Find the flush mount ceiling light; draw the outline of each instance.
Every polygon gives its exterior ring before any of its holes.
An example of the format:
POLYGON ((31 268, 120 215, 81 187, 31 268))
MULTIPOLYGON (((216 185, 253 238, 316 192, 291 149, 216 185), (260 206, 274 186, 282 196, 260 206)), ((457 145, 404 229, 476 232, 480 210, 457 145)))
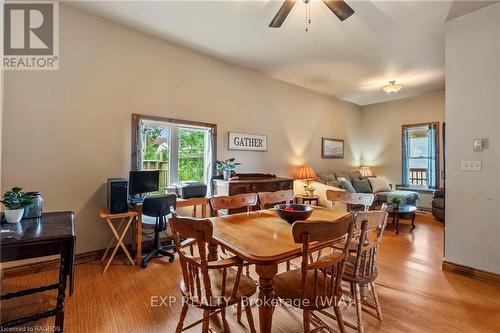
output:
POLYGON ((402 85, 398 85, 395 80, 393 80, 388 83, 390 84, 385 86, 381 89, 385 92, 389 94, 393 94, 398 92, 398 91, 402 89, 402 85))

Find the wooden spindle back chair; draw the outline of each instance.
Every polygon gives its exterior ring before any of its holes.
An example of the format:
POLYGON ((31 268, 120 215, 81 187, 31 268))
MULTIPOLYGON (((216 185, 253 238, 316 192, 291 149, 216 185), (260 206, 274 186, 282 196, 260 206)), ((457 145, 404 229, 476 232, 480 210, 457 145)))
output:
POLYGON ((246 193, 242 194, 228 196, 212 196, 209 201, 211 208, 215 217, 220 215, 220 210, 224 210, 235 209, 246 207, 247 208, 247 212, 251 210, 251 207, 257 205, 258 198, 256 193, 246 193))
MULTIPOLYGON (((197 219, 180 217, 173 211, 170 223, 179 258, 183 278, 180 287, 184 300, 183 306, 176 332, 182 332, 202 322, 202 332, 208 332, 209 317, 220 313, 225 322, 225 308, 232 305, 241 303, 242 297, 249 297, 256 292, 256 282, 242 275, 243 261, 236 257, 215 261, 207 261, 207 245, 212 243, 213 227, 212 222, 207 219, 197 219), (189 304, 204 310, 203 319, 183 328, 183 322, 187 312, 189 304), (195 239, 198 256, 185 252, 186 244, 191 239, 195 239), (181 239, 188 239, 182 243, 181 239)), ((250 304, 246 304, 245 308, 250 329, 254 331, 253 317, 251 313, 250 304)))
POLYGON ((301 268, 280 274, 275 278, 274 287, 276 295, 280 298, 303 310, 304 332, 310 332, 311 315, 320 320, 312 311, 321 311, 327 308, 333 307, 335 311, 335 317, 341 331, 344 332, 344 326, 339 306, 339 302, 342 296, 341 283, 344 270, 344 266, 353 232, 353 219, 349 217, 339 222, 334 223, 330 221, 303 221, 295 222, 292 226, 292 230, 294 241, 302 244, 302 259, 301 268), (317 242, 327 242, 330 247, 335 243, 341 243, 345 244, 343 251, 333 252, 320 257, 316 261, 311 261, 311 251, 317 251, 314 247, 317 242))
MULTIPOLYGON (((279 204, 284 202, 287 204, 293 203, 294 198, 294 194, 293 190, 279 190, 281 191, 269 192, 258 192, 258 197, 261 209, 266 209, 273 208, 274 205, 279 204)), ((290 261, 286 261, 286 270, 290 270, 291 265, 290 261)))
POLYGON ((326 192, 327 200, 332 201, 332 209, 334 208, 335 202, 344 202, 347 206, 347 210, 350 211, 351 205, 364 205, 364 211, 368 211, 371 205, 373 204, 375 197, 372 193, 350 193, 345 191, 327 190, 326 192))
POLYGON ((383 205, 380 211, 359 212, 354 215, 355 229, 354 235, 358 240, 356 245, 356 251, 351 251, 346 264, 346 271, 343 279, 351 284, 351 293, 354 299, 356 305, 357 321, 356 329, 360 332, 364 332, 362 320, 362 305, 364 304, 376 310, 378 319, 382 321, 382 314, 374 282, 378 275, 377 266, 377 254, 379 250, 383 233, 387 222, 387 218, 386 205, 383 205), (373 299, 373 305, 366 300, 362 301, 362 288, 370 287, 373 299))
POLYGON ((269 192, 259 192, 258 195, 260 205, 261 209, 268 209, 277 204, 284 202, 288 204, 293 202, 294 194, 293 190, 279 190, 281 191, 269 192))

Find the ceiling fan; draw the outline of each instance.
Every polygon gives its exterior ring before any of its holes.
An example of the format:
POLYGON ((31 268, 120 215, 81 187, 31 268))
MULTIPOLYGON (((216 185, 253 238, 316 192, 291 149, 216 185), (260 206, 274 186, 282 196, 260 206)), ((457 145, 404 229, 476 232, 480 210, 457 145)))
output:
MULTIPOLYGON (((354 12, 354 11, 345 1, 341 0, 322 0, 325 5, 342 21, 350 17, 354 12)), ((274 28, 280 28, 295 4, 299 0, 285 0, 275 16, 269 25, 269 27, 274 28)), ((312 0, 300 0, 307 4, 312 0)))

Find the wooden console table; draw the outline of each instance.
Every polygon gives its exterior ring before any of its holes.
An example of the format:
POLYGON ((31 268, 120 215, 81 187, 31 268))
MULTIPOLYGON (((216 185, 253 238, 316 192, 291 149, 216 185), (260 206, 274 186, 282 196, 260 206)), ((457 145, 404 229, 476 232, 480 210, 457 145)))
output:
MULTIPOLYGON (((250 173, 246 174, 237 174, 238 179, 226 181, 222 179, 213 179, 214 195, 233 195, 245 193, 272 192, 282 190, 288 190, 293 189, 293 179, 278 177, 276 175, 255 173, 250 173)), ((232 214, 242 212, 246 210, 246 208, 241 209, 233 209, 229 210, 228 214, 232 214)), ((252 210, 258 210, 260 209, 259 205, 255 205, 252 210)))
POLYGON ((41 218, 23 220, 19 223, 12 224, 6 223, 1 225, 2 230, 0 248, 2 262, 34 258, 55 255, 60 255, 59 282, 53 284, 0 295, 0 300, 6 300, 49 290, 57 289, 57 299, 55 308, 45 312, 1 323, 0 331, 7 331, 9 327, 18 326, 28 322, 55 316, 55 326, 52 332, 63 332, 64 316, 64 304, 66 293, 66 286, 68 275, 70 279, 70 287, 69 294, 72 295, 73 291, 75 244, 74 216, 72 212, 55 212, 51 213, 44 213, 41 218))

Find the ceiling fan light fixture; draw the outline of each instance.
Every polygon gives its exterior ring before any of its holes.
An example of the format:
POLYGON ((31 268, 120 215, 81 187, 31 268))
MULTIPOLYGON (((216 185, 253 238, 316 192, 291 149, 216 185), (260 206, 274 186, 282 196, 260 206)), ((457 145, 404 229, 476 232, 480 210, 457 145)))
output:
POLYGON ((393 94, 398 92, 399 91, 403 88, 402 85, 398 85, 395 80, 392 80, 388 83, 390 84, 385 86, 381 89, 385 92, 389 94, 393 94))

